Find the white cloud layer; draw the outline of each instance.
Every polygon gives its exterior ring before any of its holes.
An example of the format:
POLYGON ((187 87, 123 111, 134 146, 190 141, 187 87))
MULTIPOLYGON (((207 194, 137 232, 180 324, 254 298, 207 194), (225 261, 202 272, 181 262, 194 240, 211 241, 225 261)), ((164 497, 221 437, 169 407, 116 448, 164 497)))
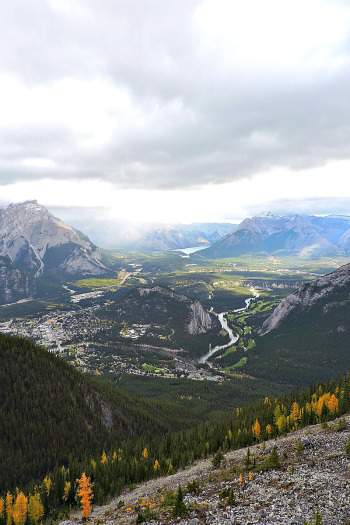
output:
POLYGON ((37 199, 54 211, 59 209, 59 215, 82 227, 81 218, 87 219, 84 229, 89 228, 89 221, 95 225, 106 222, 118 224, 122 222, 151 223, 220 221, 225 222, 237 222, 248 216, 269 211, 277 213, 350 213, 350 186, 349 181, 350 161, 338 161, 313 169, 301 170, 297 180, 293 171, 280 168, 244 179, 220 185, 213 184, 198 188, 165 190, 139 189, 128 189, 118 188, 110 182, 101 180, 55 180, 45 179, 38 181, 17 182, 0 188, 3 203, 28 199, 37 199), (76 208, 79 200, 80 209, 76 208))
POLYGON ((343 210, 350 195, 349 172, 350 146, 350 2, 343 0, 181 0, 170 2, 158 0, 12 0, 2 4, 0 24, 0 198, 3 202, 34 198, 54 208, 98 208, 114 221, 123 218, 151 221, 235 220, 262 210, 288 207, 308 211, 331 211, 327 198, 335 199, 332 210, 343 210))
POLYGON ((348 95, 350 86, 350 3, 343 0, 187 0, 168 2, 160 0, 74 0, 13 0, 3 4, 0 24, 0 182, 9 182, 47 177, 64 180, 68 178, 102 179, 122 188, 182 188, 229 182, 281 166, 296 170, 350 157, 350 108, 348 95))

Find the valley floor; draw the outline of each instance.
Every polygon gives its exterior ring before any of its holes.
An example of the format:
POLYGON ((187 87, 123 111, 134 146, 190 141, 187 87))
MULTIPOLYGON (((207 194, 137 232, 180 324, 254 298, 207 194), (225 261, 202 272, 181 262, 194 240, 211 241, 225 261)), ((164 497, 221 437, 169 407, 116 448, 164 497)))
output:
MULTIPOLYGON (((321 513, 323 525, 348 525, 350 521, 350 462, 345 453, 345 445, 350 436, 350 415, 346 419, 347 426, 345 430, 335 432, 335 423, 330 424, 326 430, 317 425, 294 432, 285 437, 249 448, 251 453, 256 457, 257 463, 271 452, 272 448, 276 444, 281 462, 281 469, 254 474, 254 479, 249 482, 246 473, 244 483, 239 483, 239 472, 243 470, 247 449, 232 451, 225 455, 225 467, 215 470, 210 460, 201 461, 186 470, 170 476, 149 481, 124 494, 107 505, 95 508, 88 523, 128 525, 135 524, 137 519, 136 508, 146 500, 151 503, 155 517, 150 523, 157 525, 169 524, 194 525, 302 525, 307 521, 311 521, 316 510, 321 513), (189 510, 186 518, 171 518, 171 512, 161 503, 167 491, 175 491, 180 484, 183 488, 185 495, 184 500, 189 510), (231 507, 220 495, 224 489, 232 489, 237 503, 231 507), (186 493, 186 484, 197 479, 200 488, 197 494, 186 493), (296 443, 303 443, 303 452, 296 452, 296 443)), ((78 519, 73 519, 65 525, 78 523, 78 519)))

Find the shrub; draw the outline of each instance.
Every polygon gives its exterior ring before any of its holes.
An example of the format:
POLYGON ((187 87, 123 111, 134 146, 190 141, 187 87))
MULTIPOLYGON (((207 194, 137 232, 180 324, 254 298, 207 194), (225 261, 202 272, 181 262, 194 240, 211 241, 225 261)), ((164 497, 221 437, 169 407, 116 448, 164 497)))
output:
POLYGON ((350 438, 349 438, 346 443, 345 447, 345 451, 348 458, 350 458, 350 438))
POLYGON ((225 500, 226 505, 231 506, 237 505, 236 504, 236 498, 234 492, 232 488, 224 488, 219 494, 220 499, 225 500))
POLYGON ((198 494, 200 491, 200 485, 198 480, 195 479, 188 483, 188 484, 186 488, 188 493, 194 494, 198 494))
POLYGON ((301 440, 297 440, 294 445, 294 449, 297 457, 301 457, 304 452, 304 445, 302 441, 301 440))
POLYGON ((335 423, 334 428, 335 431, 338 432, 344 431, 346 428, 346 422, 344 418, 341 418, 335 423))
POLYGON ((322 525, 323 521, 322 520, 322 516, 318 510, 314 515, 312 521, 310 522, 305 522, 304 525, 322 525))
POLYGON ((279 469, 281 465, 280 464, 280 460, 276 446, 274 446, 270 454, 265 460, 262 465, 260 470, 264 470, 279 469))
POLYGON ((214 456, 212 460, 212 464, 214 468, 219 468, 224 460, 225 459, 221 449, 219 449, 214 456))
POLYGON ((146 508, 146 509, 138 511, 136 522, 137 524, 141 523, 148 522, 156 518, 155 513, 148 508, 146 508))

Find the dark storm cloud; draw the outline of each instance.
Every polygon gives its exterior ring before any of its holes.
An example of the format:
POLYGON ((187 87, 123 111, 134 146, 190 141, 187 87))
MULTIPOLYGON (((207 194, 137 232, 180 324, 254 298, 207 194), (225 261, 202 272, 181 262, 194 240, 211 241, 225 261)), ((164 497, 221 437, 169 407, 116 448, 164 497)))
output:
MULTIPOLYGON (((318 165, 330 160, 350 157, 350 73, 350 45, 348 36, 334 47, 321 64, 309 62, 307 57, 288 67, 288 56, 285 64, 262 59, 262 64, 230 60, 236 49, 227 43, 216 50, 211 37, 196 25, 196 11, 203 2, 191 0, 172 2, 157 0, 100 1, 90 0, 71 2, 67 0, 13 0, 3 4, 0 22, 0 74, 21 83, 20 95, 10 89, 2 93, 2 81, 0 88, 4 109, 8 97, 10 106, 17 103, 10 97, 28 96, 28 106, 33 103, 33 95, 40 114, 36 120, 35 112, 21 121, 21 114, 8 124, 0 117, 0 183, 44 177, 65 178, 99 178, 111 181, 123 187, 170 188, 226 182, 277 166, 286 166, 295 169, 318 165), (75 100, 79 106, 79 94, 72 95, 72 116, 65 114, 66 99, 55 86, 66 79, 77 82, 84 97, 85 87, 97 80, 107 89, 97 87, 95 96, 88 95, 81 111, 74 113, 75 100), (86 119, 87 132, 79 122, 80 116, 86 119), (40 94, 49 101, 41 109, 40 94), (97 122, 100 112, 107 121, 97 122), (105 137, 103 132, 105 125, 111 127, 105 137), (65 117, 60 119, 60 106, 65 117)), ((347 10, 347 2, 328 1, 329 5, 347 10)), ((218 11, 225 4, 217 1, 218 11)))

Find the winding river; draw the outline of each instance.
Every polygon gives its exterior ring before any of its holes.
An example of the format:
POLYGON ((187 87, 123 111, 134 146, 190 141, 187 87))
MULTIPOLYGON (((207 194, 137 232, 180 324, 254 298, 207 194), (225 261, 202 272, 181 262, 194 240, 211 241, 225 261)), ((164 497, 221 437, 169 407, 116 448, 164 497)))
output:
MULTIPOLYGON (((204 364, 214 355, 218 352, 224 350, 228 348, 239 340, 239 334, 234 334, 232 329, 228 325, 227 320, 225 316, 228 312, 217 313, 211 308, 211 312, 218 318, 222 328, 228 333, 229 337, 229 342, 223 345, 218 345, 212 348, 204 355, 199 359, 199 364, 204 364)), ((250 306, 251 302, 259 296, 259 294, 253 288, 252 290, 255 296, 245 299, 245 305, 244 307, 233 310, 236 314, 247 310, 250 306)))

